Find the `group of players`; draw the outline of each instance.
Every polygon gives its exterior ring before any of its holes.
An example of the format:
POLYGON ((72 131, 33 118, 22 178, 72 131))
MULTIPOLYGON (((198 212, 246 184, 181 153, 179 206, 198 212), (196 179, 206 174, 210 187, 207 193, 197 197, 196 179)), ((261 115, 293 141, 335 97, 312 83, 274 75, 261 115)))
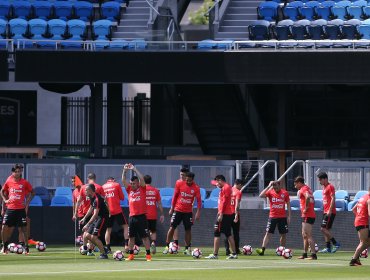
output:
MULTIPOLYGON (((101 186, 95 182, 96 178, 95 174, 91 173, 87 175, 87 184, 83 184, 78 176, 72 176, 72 183, 75 188, 73 192, 73 214, 72 219, 78 224, 83 236, 83 248, 82 252, 88 255, 94 255, 92 248, 87 246, 89 242, 98 247, 100 252, 99 259, 106 259, 111 252, 110 238, 114 222, 121 226, 123 231, 125 249, 129 254, 126 260, 134 260, 134 251, 135 241, 137 237, 141 238, 146 251, 146 260, 151 262, 151 254, 156 254, 156 236, 157 208, 160 212, 160 223, 164 222, 164 215, 159 190, 151 185, 152 178, 148 175, 143 176, 133 164, 128 163, 123 166, 122 177, 122 182, 128 192, 129 212, 129 219, 128 223, 123 213, 119 202, 125 198, 120 185, 112 176, 101 186), (126 175, 129 170, 135 173, 128 182, 126 175)), ((4 184, 0 192, 2 201, 2 228, 1 232, 2 246, 2 253, 8 254, 7 246, 14 227, 19 227, 20 240, 25 249, 25 254, 29 254, 27 223, 27 214, 29 205, 34 195, 31 184, 22 177, 23 166, 18 164, 12 167, 12 173, 4 184)), ((232 187, 226 181, 224 175, 218 175, 210 182, 220 189, 218 204, 218 211, 214 228, 214 252, 205 258, 212 259, 217 259, 220 245, 220 236, 222 232, 226 237, 225 244, 227 252, 227 259, 237 259, 239 252, 240 207, 242 180, 237 179, 232 187)), ((174 193, 169 214, 171 218, 170 227, 167 234, 164 254, 168 253, 171 240, 178 246, 178 226, 183 223, 185 231, 185 247, 184 254, 190 254, 191 242, 191 228, 194 222, 200 219, 202 203, 199 186, 194 182, 195 175, 186 168, 182 168, 180 172, 180 179, 176 181, 174 193), (192 209, 196 198, 197 209, 194 217, 192 209)), ((260 194, 260 198, 268 198, 270 207, 270 212, 265 234, 262 244, 262 248, 257 249, 257 253, 262 257, 272 235, 277 227, 280 234, 280 245, 285 247, 291 213, 289 193, 283 189, 278 181, 272 181, 260 194)), ((317 256, 314 249, 308 257, 308 248, 315 248, 315 242, 312 235, 312 226, 315 222, 314 199, 312 191, 305 183, 303 177, 299 176, 294 179, 294 185, 298 192, 300 203, 302 222, 303 252, 299 259, 317 260, 317 256)), ((323 187, 323 204, 324 208, 321 229, 326 242, 326 248, 320 251, 324 253, 334 253, 341 247, 330 232, 336 215, 335 202, 335 188, 328 180, 326 172, 320 172, 317 176, 320 183, 323 187)), ((350 262, 351 267, 361 265, 359 259, 360 253, 370 245, 369 230, 370 198, 370 187, 369 193, 362 197, 353 209, 355 216, 355 226, 359 236, 360 242, 350 262)))

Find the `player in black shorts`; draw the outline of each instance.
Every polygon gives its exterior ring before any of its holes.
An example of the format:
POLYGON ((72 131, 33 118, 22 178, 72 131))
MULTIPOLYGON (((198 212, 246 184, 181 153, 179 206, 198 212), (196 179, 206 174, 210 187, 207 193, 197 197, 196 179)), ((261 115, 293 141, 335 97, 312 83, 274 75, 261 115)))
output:
MULTIPOLYGON (((95 193, 95 188, 94 184, 90 184, 86 186, 86 196, 90 197, 91 204, 90 208, 86 216, 90 216, 88 215, 92 212, 92 216, 83 228, 82 231, 85 232, 84 237, 98 247, 100 251, 99 259, 108 259, 107 251, 104 247, 100 239, 104 237, 105 231, 107 227, 107 223, 109 216, 109 210, 103 198, 99 194, 95 193)), ((87 250, 87 246, 84 246, 84 250, 88 251, 87 250)), ((80 220, 84 222, 84 219, 80 220)))

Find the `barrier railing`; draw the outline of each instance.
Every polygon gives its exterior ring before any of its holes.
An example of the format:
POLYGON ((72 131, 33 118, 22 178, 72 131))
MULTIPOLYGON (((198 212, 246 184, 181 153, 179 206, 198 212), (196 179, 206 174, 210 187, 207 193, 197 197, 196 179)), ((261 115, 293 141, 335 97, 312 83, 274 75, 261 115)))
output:
MULTIPOLYGON (((241 190, 242 191, 251 184, 256 177, 260 175, 263 170, 270 164, 273 164, 274 166, 274 177, 276 181, 277 175, 277 162, 274 160, 267 160, 258 170, 249 180, 249 181, 245 183, 241 190)), ((259 186, 261 192, 261 188, 263 188, 263 186, 259 186)))

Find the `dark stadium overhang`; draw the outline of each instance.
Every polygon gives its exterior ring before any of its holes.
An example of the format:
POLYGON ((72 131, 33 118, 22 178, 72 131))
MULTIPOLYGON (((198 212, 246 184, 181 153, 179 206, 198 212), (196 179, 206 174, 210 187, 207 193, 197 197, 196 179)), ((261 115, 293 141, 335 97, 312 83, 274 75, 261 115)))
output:
MULTIPOLYGON (((99 83, 103 82, 112 83, 132 82, 139 83, 235 83, 258 84, 370 84, 369 64, 370 58, 370 52, 366 50, 328 50, 257 50, 220 52, 220 51, 113 51, 73 51, 63 50, 59 51, 31 50, 21 50, 16 52, 15 80, 21 82, 70 83, 99 83)), ((0 64, 0 75, 3 69, 0 64)))

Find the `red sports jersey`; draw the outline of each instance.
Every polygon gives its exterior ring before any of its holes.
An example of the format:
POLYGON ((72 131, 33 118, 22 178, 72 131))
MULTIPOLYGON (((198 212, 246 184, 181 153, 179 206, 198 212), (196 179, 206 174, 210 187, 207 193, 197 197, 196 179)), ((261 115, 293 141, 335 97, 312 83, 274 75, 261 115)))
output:
MULTIPOLYGON (((73 203, 76 205, 76 204, 79 199, 80 195, 80 190, 82 189, 78 188, 75 188, 72 194, 73 203)), ((84 208, 84 201, 83 201, 78 208, 77 217, 83 217, 86 213, 83 212, 84 208)))
POLYGON ((238 189, 235 187, 233 187, 232 190, 230 210, 231 210, 234 215, 235 213, 235 206, 237 201, 240 200, 241 200, 242 194, 242 192, 238 189))
POLYGON ((9 202, 6 205, 8 209, 24 209, 25 207, 25 198, 28 193, 32 192, 32 187, 30 183, 24 179, 21 178, 19 181, 13 180, 11 179, 6 181, 3 187, 4 191, 8 194, 8 198, 9 202))
MULTIPOLYGON (((80 192, 80 196, 82 200, 81 202, 83 209, 83 214, 85 215, 88 211, 90 207, 91 203, 90 204, 90 199, 86 196, 86 192, 85 189, 87 185, 83 185, 85 186, 82 186, 80 192)), ((95 188, 95 192, 102 196, 103 198, 105 197, 105 193, 102 187, 99 185, 95 183, 94 184, 95 188)))
POLYGON ((232 188, 229 184, 225 183, 221 189, 219 193, 218 204, 218 213, 221 214, 233 214, 233 212, 231 209, 231 204, 232 188))
POLYGON ((201 208, 202 203, 201 199, 200 190, 199 186, 193 182, 191 186, 187 185, 186 181, 180 181, 179 184, 176 183, 175 189, 172 201, 172 206, 176 212, 188 213, 192 212, 194 199, 197 198, 198 208, 201 208))
POLYGON ((141 186, 135 190, 132 190, 132 188, 130 184, 126 189, 128 194, 129 206, 129 216, 135 216, 145 214, 147 213, 146 196, 146 188, 145 186, 141 186))
MULTIPOLYGON (((329 184, 323 189, 323 199, 324 213, 328 213, 328 211, 329 211, 332 198, 332 197, 330 196, 335 195, 335 189, 333 185, 329 184)), ((336 210, 335 205, 332 210, 332 214, 336 214, 336 210)))
POLYGON ((285 218, 286 216, 285 204, 290 201, 289 194, 286 190, 282 189, 278 193, 273 189, 271 189, 265 193, 266 196, 269 200, 270 208, 270 212, 269 217, 274 218, 285 218))
POLYGON ((309 186, 305 185, 299 190, 299 195, 301 211, 301 217, 314 218, 316 217, 314 209, 314 201, 312 191, 309 186), (305 204, 306 204, 306 200, 305 196, 307 192, 309 194, 311 198, 308 198, 311 200, 309 205, 308 210, 306 213, 303 212, 306 207, 305 204))
POLYGON ((150 185, 147 185, 146 188, 146 196, 147 212, 146 216, 148 220, 156 220, 157 218, 157 203, 161 201, 161 198, 160 193, 158 189, 150 185))
POLYGON ((122 209, 120 205, 120 201, 124 199, 124 195, 121 187, 120 184, 114 181, 110 180, 108 180, 102 187, 104 191, 105 195, 105 198, 108 204, 110 213, 111 215, 115 215, 121 213, 122 213, 122 209))
POLYGON ((368 203, 367 205, 369 198, 370 200, 370 195, 368 194, 366 194, 360 198, 356 206, 357 207, 355 215, 355 219, 354 223, 355 227, 362 226, 367 226, 369 225, 369 221, 368 203))

